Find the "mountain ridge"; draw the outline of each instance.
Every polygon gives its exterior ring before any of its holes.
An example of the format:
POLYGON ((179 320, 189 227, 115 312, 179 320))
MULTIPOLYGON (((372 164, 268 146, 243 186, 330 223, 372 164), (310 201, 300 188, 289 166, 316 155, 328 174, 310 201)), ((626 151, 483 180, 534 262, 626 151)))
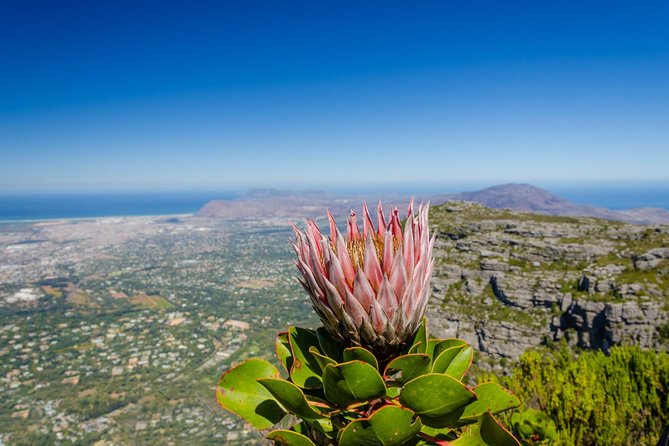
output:
MULTIPOLYGON (((527 212, 561 216, 590 217, 640 224, 669 224, 669 211, 665 209, 648 207, 614 210, 607 208, 573 203, 550 192, 527 183, 506 183, 475 191, 415 197, 417 201, 429 201, 433 204, 442 204, 448 201, 466 201, 479 203, 494 209, 508 209, 518 212, 527 212)), ((381 198, 385 204, 405 207, 411 198, 407 195, 394 194, 370 195, 343 195, 313 190, 300 192, 271 189, 254 189, 236 199, 212 200, 205 204, 195 215, 201 217, 220 218, 299 217, 318 217, 323 215, 326 207, 336 216, 346 215, 352 207, 357 209, 362 199, 372 203, 381 198)))
POLYGON ((448 197, 455 200, 476 202, 495 209, 503 209, 507 208, 519 212, 531 212, 555 215, 583 217, 592 217, 638 224, 669 224, 669 213, 666 209, 645 207, 620 210, 614 210, 598 206, 576 204, 555 195, 545 190, 526 183, 509 183, 495 186, 472 192, 463 192, 451 195, 448 197))

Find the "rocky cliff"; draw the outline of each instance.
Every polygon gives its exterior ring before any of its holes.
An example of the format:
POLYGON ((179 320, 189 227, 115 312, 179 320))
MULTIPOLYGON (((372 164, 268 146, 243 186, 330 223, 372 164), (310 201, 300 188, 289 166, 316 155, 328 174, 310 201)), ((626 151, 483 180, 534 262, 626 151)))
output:
POLYGON ((431 209, 431 225, 437 231, 436 258, 432 300, 428 312, 433 332, 442 337, 458 337, 468 340, 495 364, 503 364, 505 359, 516 359, 526 348, 563 339, 581 347, 606 349, 613 344, 634 343, 644 346, 667 350, 669 334, 669 226, 641 226, 605 220, 518 213, 506 210, 495 210, 471 202, 450 202, 431 209))

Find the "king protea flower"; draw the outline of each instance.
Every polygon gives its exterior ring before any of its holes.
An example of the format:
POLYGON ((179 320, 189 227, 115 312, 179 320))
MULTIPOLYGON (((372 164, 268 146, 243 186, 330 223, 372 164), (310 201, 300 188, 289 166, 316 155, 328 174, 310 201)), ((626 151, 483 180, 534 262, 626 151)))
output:
POLYGON ((308 220, 304 233, 294 226, 296 239, 293 245, 297 255, 296 264, 301 274, 300 281, 311 297, 312 304, 329 333, 349 344, 367 347, 382 357, 396 350, 412 338, 422 320, 430 293, 430 280, 434 262, 432 252, 434 237, 430 238, 428 227, 428 205, 420 206, 417 215, 413 212, 413 199, 409 206, 407 219, 403 231, 397 207, 393 210, 387 223, 379 202, 375 228, 366 205, 363 204, 362 234, 352 210, 345 238, 340 232, 332 215, 328 210, 330 235, 326 238, 313 220, 308 220))

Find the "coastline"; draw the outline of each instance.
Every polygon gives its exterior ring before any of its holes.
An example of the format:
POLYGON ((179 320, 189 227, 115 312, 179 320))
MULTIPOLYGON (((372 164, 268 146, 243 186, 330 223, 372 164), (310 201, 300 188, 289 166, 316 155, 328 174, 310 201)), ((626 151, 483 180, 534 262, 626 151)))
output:
POLYGON ((166 214, 141 214, 119 215, 92 216, 84 217, 52 217, 32 219, 4 219, 0 218, 0 225, 16 223, 46 223, 72 222, 81 221, 93 221, 109 219, 147 218, 170 217, 193 217, 196 213, 170 213, 166 214))

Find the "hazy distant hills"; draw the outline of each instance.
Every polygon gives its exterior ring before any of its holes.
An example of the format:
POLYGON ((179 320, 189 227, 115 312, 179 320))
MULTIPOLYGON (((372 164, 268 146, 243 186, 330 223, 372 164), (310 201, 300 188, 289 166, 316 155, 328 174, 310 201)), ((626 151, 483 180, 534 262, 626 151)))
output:
POLYGON ((528 184, 506 184, 490 187, 482 190, 471 192, 463 192, 445 197, 455 200, 477 202, 491 208, 508 208, 516 211, 529 212, 540 212, 544 213, 553 211, 559 213, 571 208, 575 205, 544 190, 528 184))
POLYGON ((669 224, 669 211, 659 208, 639 208, 617 211, 600 207, 576 204, 556 196, 547 191, 528 184, 504 184, 473 192, 466 192, 440 197, 441 201, 448 199, 477 202, 491 208, 502 209, 509 209, 522 212, 533 212, 553 215, 595 217, 599 218, 622 221, 639 224, 669 224))
MULTIPOLYGON (((317 191, 294 192, 269 189, 254 189, 240 198, 232 200, 211 200, 195 214, 201 217, 228 218, 288 217, 296 218, 322 216, 325 208, 329 208, 335 215, 346 215, 352 207, 358 212, 361 200, 366 200, 372 208, 378 199, 382 197, 386 210, 390 204, 405 208, 410 197, 395 195, 374 196, 352 195, 345 196, 317 191)), ((417 201, 430 201, 434 204, 440 204, 452 200, 477 202, 491 208, 553 215, 594 217, 640 224, 669 224, 669 211, 659 208, 638 208, 617 211, 600 207, 576 204, 529 184, 506 184, 491 187, 477 191, 433 196, 416 197, 417 201)))
POLYGON ((213 200, 204 205, 195 215, 201 217, 230 218, 288 217, 299 221, 306 217, 324 217, 325 209, 329 209, 335 216, 345 216, 353 209, 359 213, 361 209, 361 201, 366 200, 372 210, 376 208, 377 201, 381 198, 385 209, 392 205, 406 207, 409 201, 409 196, 385 195, 380 197, 376 195, 372 196, 354 195, 343 196, 321 191, 312 191, 290 192, 271 189, 253 189, 240 198, 231 200, 213 200))

